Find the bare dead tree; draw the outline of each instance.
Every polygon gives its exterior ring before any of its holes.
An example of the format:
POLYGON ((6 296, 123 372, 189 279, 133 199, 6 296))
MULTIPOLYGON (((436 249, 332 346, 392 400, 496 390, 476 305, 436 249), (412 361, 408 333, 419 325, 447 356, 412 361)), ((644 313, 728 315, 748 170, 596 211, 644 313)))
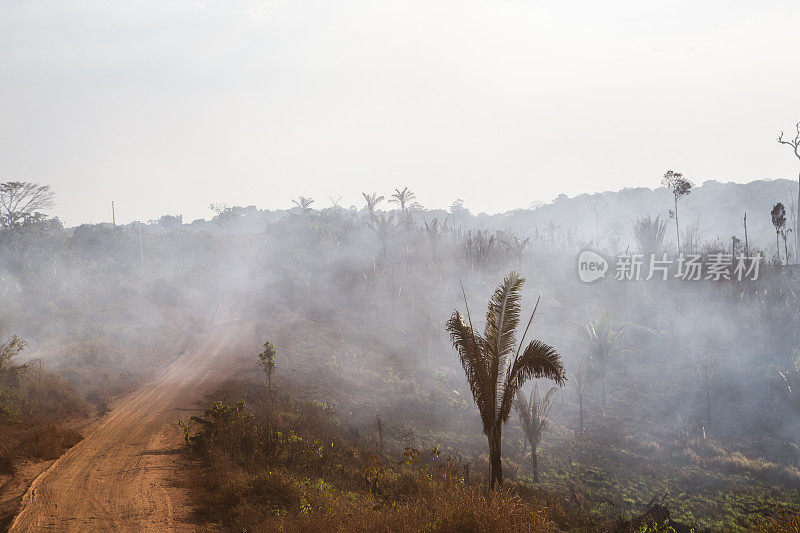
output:
MULTIPOLYGON (((784 138, 784 132, 781 132, 777 140, 781 144, 789 146, 793 151, 798 160, 800 160, 800 122, 795 124, 796 130, 796 134, 793 139, 784 138)), ((800 231, 795 231, 795 250, 800 249, 800 231)), ((800 171, 798 174, 798 202, 797 204, 799 210, 800 208, 800 171)), ((800 216, 796 216, 798 220, 800 220, 800 216)))
POLYGON ((745 253, 748 258, 750 254, 749 251, 749 245, 747 227, 747 214, 745 211, 743 221, 744 225, 745 247, 745 253))
POLYGON ((36 214, 51 208, 53 204, 54 195, 49 186, 28 182, 13 181, 0 184, 0 228, 6 229, 15 227, 36 214))
MULTIPOLYGON (((787 210, 787 227, 788 225, 787 232, 796 233, 798 225, 797 216, 797 204, 794 198, 792 198, 788 191, 785 193, 786 201, 785 206, 787 210)), ((793 246, 797 244, 794 241, 793 246)), ((796 245, 795 249, 794 253, 796 254, 796 245)))
POLYGON ((781 236, 783 240, 784 244, 785 254, 787 265, 789 264, 789 256, 790 258, 787 241, 789 233, 793 233, 791 228, 784 228, 781 232, 781 236))
POLYGON ((706 415, 705 420, 707 426, 710 422, 710 413, 711 409, 710 394, 711 385, 719 367, 719 360, 716 352, 701 352, 698 357, 697 364, 698 373, 701 379, 702 384, 705 391, 706 399, 706 415))

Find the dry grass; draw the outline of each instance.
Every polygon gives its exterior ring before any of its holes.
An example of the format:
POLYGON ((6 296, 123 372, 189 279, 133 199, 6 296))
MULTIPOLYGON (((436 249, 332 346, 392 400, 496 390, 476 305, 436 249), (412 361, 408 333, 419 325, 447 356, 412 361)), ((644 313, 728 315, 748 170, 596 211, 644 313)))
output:
POLYGON ((263 404, 258 406, 261 416, 256 416, 252 408, 242 411, 220 402, 203 414, 205 421, 217 417, 192 442, 196 463, 187 480, 196 498, 198 517, 209 526, 235 530, 262 531, 488 531, 550 531, 553 525, 545 499, 529 492, 521 492, 512 485, 490 494, 485 484, 467 485, 459 467, 436 451, 408 450, 404 456, 378 458, 343 431, 332 411, 323 404, 279 398, 271 410, 263 404))
POLYGON ((78 443, 82 438, 81 434, 73 429, 53 423, 36 425, 24 432, 22 437, 16 448, 15 457, 38 460, 52 460, 57 458, 67 449, 78 443))
POLYGON ((467 486, 462 483, 436 479, 422 471, 402 473, 389 482, 394 487, 377 494, 364 490, 340 489, 322 479, 302 478, 285 469, 272 469, 259 474, 248 474, 240 470, 225 468, 218 462, 211 475, 204 476, 204 481, 219 480, 217 484, 205 485, 203 505, 208 512, 204 517, 211 522, 233 530, 276 531, 286 530, 343 531, 436 531, 451 532, 476 531, 550 531, 552 525, 545 507, 528 501, 508 490, 489 493, 484 486, 467 486))
POLYGON ((0 422, 0 469, 1 473, 13 474, 15 470, 15 463, 25 460, 51 460, 57 458, 61 453, 81 440, 82 436, 76 431, 70 428, 70 423, 85 416, 90 410, 89 405, 73 387, 56 377, 48 374, 27 376, 17 395, 17 404, 14 408, 15 416, 0 422))
POLYGON ((780 509, 774 516, 766 518, 759 526, 758 531, 764 533, 800 533, 800 515, 788 512, 784 509, 780 509))

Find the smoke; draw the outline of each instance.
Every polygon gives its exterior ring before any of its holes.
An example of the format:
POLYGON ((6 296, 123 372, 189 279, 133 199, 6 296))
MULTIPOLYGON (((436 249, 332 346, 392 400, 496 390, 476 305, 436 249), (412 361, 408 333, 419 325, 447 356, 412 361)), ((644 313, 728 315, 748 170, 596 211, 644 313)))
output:
MULTIPOLYGON (((481 425, 457 357, 445 333, 444 323, 454 309, 464 309, 462 285, 475 326, 481 328, 487 300, 504 275, 514 268, 525 277, 524 314, 542 297, 530 335, 554 346, 562 354, 570 379, 550 413, 553 446, 564 445, 574 438, 579 418, 573 375, 583 363, 589 370, 584 406, 587 430, 625 440, 623 446, 673 442, 681 432, 695 431, 726 442, 759 437, 763 442, 749 452, 777 462, 788 462, 800 430, 798 418, 784 398, 778 371, 790 368, 798 354, 800 302, 796 279, 781 268, 766 266, 759 282, 616 281, 612 275, 588 285, 574 271, 578 254, 595 228, 593 216, 583 230, 550 224, 546 212, 567 218, 578 202, 561 201, 537 210, 494 219, 461 213, 457 224, 452 213, 419 210, 390 213, 391 231, 376 231, 377 222, 362 211, 331 208, 309 211, 265 212, 252 209, 189 224, 155 222, 116 227, 97 225, 29 234, 3 248, 0 323, 5 334, 15 333, 30 341, 29 357, 42 357, 45 367, 80 385, 143 381, 181 352, 223 306, 231 319, 252 323, 260 338, 277 346, 276 375, 304 394, 335 406, 341 422, 369 433, 378 412, 394 442, 421 445, 440 443, 468 458, 484 450, 481 425), (609 365, 606 415, 600 413, 599 367, 590 357, 583 330, 603 313, 609 314, 615 328, 624 328, 609 365), (711 410, 709 419, 698 360, 713 352, 720 364, 710 383, 711 410), (448 220, 434 246, 423 222, 448 220), (512 233, 510 220, 527 215, 533 223, 524 234, 512 233), (514 238, 531 237, 520 252, 514 238)), ((522 434, 514 416, 505 435, 514 454, 522 434)), ((256 352, 242 355, 243 371, 258 376, 256 352)))

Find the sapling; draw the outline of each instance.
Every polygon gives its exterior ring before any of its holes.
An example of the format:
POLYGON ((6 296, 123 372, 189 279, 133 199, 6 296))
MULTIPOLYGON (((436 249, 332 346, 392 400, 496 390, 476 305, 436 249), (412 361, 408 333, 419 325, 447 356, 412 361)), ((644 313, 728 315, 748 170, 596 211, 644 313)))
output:
POLYGON ((275 348, 268 340, 263 346, 264 350, 258 354, 259 360, 259 364, 264 372, 268 382, 268 392, 271 399, 272 397, 272 390, 271 379, 276 367, 275 357, 277 353, 275 348))
POLYGON ((547 418, 553 403, 555 392, 559 389, 552 387, 543 397, 539 397, 538 385, 534 383, 529 402, 521 391, 517 391, 514 405, 518 413, 521 424, 526 437, 531 447, 531 454, 534 482, 539 482, 537 451, 544 431, 547 425, 547 418))

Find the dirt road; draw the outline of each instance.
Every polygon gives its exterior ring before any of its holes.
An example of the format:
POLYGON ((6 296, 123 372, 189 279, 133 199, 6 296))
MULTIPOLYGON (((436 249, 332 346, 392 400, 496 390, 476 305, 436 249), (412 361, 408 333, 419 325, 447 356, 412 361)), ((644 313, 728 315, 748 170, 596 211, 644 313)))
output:
POLYGON ((11 525, 11 531, 193 531, 187 494, 173 484, 179 474, 183 436, 177 420, 191 415, 203 393, 229 375, 235 368, 235 361, 242 353, 253 353, 255 339, 252 329, 239 321, 222 319, 218 316, 215 323, 193 341, 188 349, 171 363, 163 374, 146 386, 119 402, 109 418, 77 445, 68 451, 34 481, 22 501, 21 510, 11 525))

